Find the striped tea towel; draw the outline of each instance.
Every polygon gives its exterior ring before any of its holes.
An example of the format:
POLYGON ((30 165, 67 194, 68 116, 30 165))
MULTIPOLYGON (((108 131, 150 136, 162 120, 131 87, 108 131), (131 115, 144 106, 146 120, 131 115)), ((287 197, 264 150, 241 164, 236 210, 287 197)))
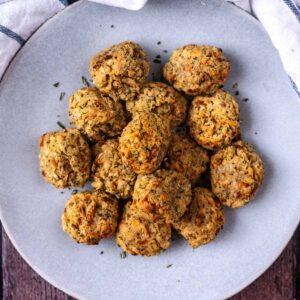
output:
MULTIPOLYGON (((290 78, 292 86, 300 98, 300 0, 236 0, 232 2, 252 14, 260 21, 268 33, 282 60, 284 67, 290 78)), ((17 51, 26 41, 33 32, 43 23, 52 16, 65 8, 68 4, 68 0, 0 0, 0 79, 9 63, 17 51)), ((140 9, 148 0, 91 0, 104 4, 122 7, 129 9, 140 9)), ((201 2, 210 1, 208 0, 202 0, 201 2)))

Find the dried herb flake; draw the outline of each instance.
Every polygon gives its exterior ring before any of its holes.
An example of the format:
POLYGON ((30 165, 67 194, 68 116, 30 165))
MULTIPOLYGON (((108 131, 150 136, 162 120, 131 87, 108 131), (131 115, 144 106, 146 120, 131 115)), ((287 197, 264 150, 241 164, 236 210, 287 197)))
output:
POLYGON ((103 255, 104 253, 104 251, 102 251, 101 250, 100 255, 103 255))
POLYGON ((234 89, 236 89, 238 87, 238 83, 234 83, 232 87, 234 89))
POLYGON ((67 129, 66 128, 60 121, 57 121, 57 125, 63 129, 67 129))
POLYGON ((61 82, 57 82, 53 84, 54 87, 58 87, 60 83, 61 82))
POLYGON ((158 40, 157 45, 160 45, 161 43, 161 41, 159 41, 158 40))
POLYGON ((168 53, 168 51, 167 50, 163 50, 164 53, 168 53))
POLYGON ((158 59, 154 59, 153 62, 159 64, 163 63, 162 62, 162 61, 158 59))
POLYGON ((169 268, 173 266, 173 264, 170 264, 165 267, 168 268, 169 268))
POLYGON ((74 195, 78 193, 78 190, 74 189, 72 192, 72 195, 74 195))
POLYGON ((66 94, 65 92, 61 92, 60 95, 59 100, 62 101, 66 94))
POLYGON ((246 102, 250 99, 247 98, 242 99, 243 102, 246 102))
POLYGON ((124 251, 120 253, 120 257, 121 259, 125 259, 127 255, 125 251, 124 251))
POLYGON ((88 81, 85 76, 80 77, 82 78, 82 82, 84 86, 89 87, 90 85, 90 83, 88 81))

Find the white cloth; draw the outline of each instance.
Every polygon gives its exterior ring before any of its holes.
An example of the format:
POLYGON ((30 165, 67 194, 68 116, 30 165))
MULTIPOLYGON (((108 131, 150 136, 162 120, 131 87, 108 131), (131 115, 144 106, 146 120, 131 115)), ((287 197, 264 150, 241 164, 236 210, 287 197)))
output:
MULTIPOLYGON (((300 98, 300 0, 237 0, 229 2, 233 2, 238 6, 252 14, 260 21, 268 33, 274 45, 278 50, 283 63, 284 67, 290 78, 294 88, 300 98)), ((0 79, 9 63, 17 51, 37 28, 49 18, 66 7, 68 0, 0 0, 0 79)), ((103 4, 121 7, 134 10, 141 9, 148 0, 91 0, 103 4)))

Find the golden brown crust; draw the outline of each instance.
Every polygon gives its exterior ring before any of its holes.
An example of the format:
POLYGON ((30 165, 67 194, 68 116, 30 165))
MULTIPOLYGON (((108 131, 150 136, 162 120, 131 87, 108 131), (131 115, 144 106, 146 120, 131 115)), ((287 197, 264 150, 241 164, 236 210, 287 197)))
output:
POLYGON ((117 140, 109 140, 104 144, 103 144, 96 159, 95 160, 92 169, 92 186, 97 189, 102 189, 109 193, 114 195, 118 198, 127 198, 131 197, 133 191, 133 187, 136 179, 136 174, 123 164, 118 150, 119 144, 117 140))
POLYGON ((208 151, 199 146, 192 140, 186 135, 181 133, 174 133, 172 136, 171 142, 165 159, 163 164, 166 169, 173 170, 184 175, 187 178, 194 184, 200 176, 206 171, 209 161, 208 151))
POLYGON ((230 64, 227 58, 223 54, 221 49, 211 46, 206 45, 202 46, 196 45, 186 45, 175 50, 169 60, 165 65, 163 71, 164 78, 176 89, 184 92, 188 95, 198 95, 213 94, 227 79, 230 68, 230 64))
POLYGON ((164 118, 170 118, 171 127, 175 127, 178 126, 185 120, 186 116, 187 103, 184 97, 183 97, 175 90, 171 87, 163 83, 159 82, 149 82, 144 84, 142 89, 136 100, 126 102, 126 107, 128 111, 132 114, 143 112, 150 113, 148 112, 154 113, 164 118))
POLYGON ((188 124, 190 135, 194 138, 197 143, 207 149, 214 149, 221 148, 229 144, 240 132, 239 113, 239 107, 234 97, 228 93, 222 90, 218 90, 213 96, 198 96, 193 101, 189 113, 188 120, 188 124))
POLYGON ((217 152, 211 159, 211 178, 212 190, 224 205, 234 208, 243 206, 249 202, 254 196, 256 191, 261 184, 264 176, 264 169, 262 160, 251 145, 242 141, 238 141, 232 145, 225 148, 217 152))
POLYGON ((203 188, 195 188, 193 191, 193 199, 187 211, 183 217, 177 222, 173 223, 173 227, 187 240, 191 247, 196 248, 200 246, 208 243, 212 241, 217 235, 219 231, 223 228, 224 222, 224 213, 220 203, 215 196, 210 190, 203 188))
POLYGON ((151 113, 141 113, 134 116, 131 122, 125 127, 119 140, 120 144, 120 153, 123 163, 129 167, 134 172, 138 174, 149 174, 156 170, 160 165, 167 151, 169 145, 171 134, 170 126, 168 120, 164 120, 155 114, 151 113))
POLYGON ((121 219, 116 234, 116 242, 121 246, 123 250, 133 255, 137 255, 152 256, 157 255, 166 250, 170 246, 171 234, 171 226, 165 223, 162 219, 154 221, 149 219, 147 214, 130 206, 130 201, 124 207, 121 219))
POLYGON ((39 159, 40 161, 40 171, 46 181, 57 188, 64 188, 73 186, 76 187, 83 187, 85 183, 89 178, 91 165, 91 152, 88 144, 77 129, 68 129, 60 131, 47 133, 41 136, 39 145, 40 149, 39 159))
POLYGON ((88 87, 78 90, 69 100, 69 115, 70 123, 80 130, 92 141, 103 141, 103 134, 110 136, 115 136, 121 133, 126 124, 124 113, 122 106, 119 102, 115 102, 113 99, 100 93, 98 89, 94 87, 88 87))
POLYGON ((117 226, 118 214, 118 203, 116 198, 99 191, 89 191, 87 192, 81 192, 76 194, 69 199, 66 205, 62 218, 62 226, 64 231, 71 237, 79 243, 84 243, 90 245, 99 243, 100 239, 109 237, 114 234, 117 226))
POLYGON ((165 218, 167 223, 171 223, 178 220, 185 212, 192 198, 191 185, 187 178, 181 174, 171 170, 165 170, 161 169, 149 175, 139 175, 134 187, 132 207, 135 207, 147 213, 151 219, 156 220, 156 219, 165 218))
POLYGON ((90 62, 90 73, 94 83, 101 92, 109 95, 116 100, 123 100, 125 101, 134 99, 140 90, 140 85, 146 80, 149 70, 149 62, 143 49, 137 44, 130 41, 127 41, 110 47, 110 48, 105 49, 95 55, 90 62))

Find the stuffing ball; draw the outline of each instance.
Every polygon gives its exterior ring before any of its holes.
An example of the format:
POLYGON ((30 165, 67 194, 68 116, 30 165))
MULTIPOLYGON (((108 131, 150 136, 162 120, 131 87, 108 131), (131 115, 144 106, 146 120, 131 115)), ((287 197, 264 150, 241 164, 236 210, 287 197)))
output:
POLYGON ((92 186, 97 189, 103 189, 108 193, 114 195, 118 198, 130 198, 133 191, 133 187, 136 179, 136 174, 123 164, 118 150, 119 144, 117 140, 109 140, 104 144, 102 145, 98 155, 95 160, 92 169, 92 186))
POLYGON ((213 94, 227 79, 230 68, 230 64, 227 58, 223 54, 221 49, 211 46, 206 45, 202 46, 196 45, 186 45, 175 50, 168 61, 164 66, 163 73, 164 78, 176 89, 183 92, 188 95, 202 95, 213 94))
POLYGON ((90 62, 90 72, 93 82, 102 93, 107 94, 114 98, 116 100, 123 100, 125 101, 134 99, 140 91, 141 84, 146 80, 149 72, 149 62, 143 49, 137 44, 130 41, 127 41, 103 50, 95 55, 90 62))
POLYGON ((116 236, 116 242, 123 250, 133 255, 153 256, 159 254, 168 248, 169 248, 171 239, 171 226, 165 223, 162 219, 154 221, 149 219, 147 214, 130 206, 130 201, 124 207, 120 222, 117 229, 116 236))
POLYGON ((166 169, 173 170, 184 175, 188 179, 195 185, 197 179, 206 171, 209 161, 208 151, 199 146, 191 139, 187 135, 180 133, 173 133, 171 141, 166 158, 163 164, 166 169))
POLYGON ((192 102, 188 118, 188 125, 190 134, 195 141, 204 148, 212 150, 223 147, 231 143, 231 142, 240 132, 239 112, 240 114, 239 106, 234 97, 228 93, 222 90, 218 90, 213 96, 197 96, 192 102))
POLYGON ((167 151, 171 136, 171 131, 169 121, 165 120, 153 113, 141 113, 134 116, 131 122, 125 127, 119 140, 120 144, 119 149, 123 163, 127 166, 134 172, 138 174, 148 174, 154 172, 160 165, 167 151))
POLYGON ((64 212, 62 216, 62 225, 63 229, 68 235, 79 243, 83 243, 89 245, 98 244, 102 238, 107 238, 114 234, 117 226, 118 214, 118 202, 116 198, 99 191, 89 191, 87 192, 79 192, 71 197, 66 204, 64 212))
POLYGON ((78 90, 69 100, 69 115, 70 123, 85 134, 91 141, 103 141, 103 134, 110 136, 115 136, 121 134, 122 131, 126 124, 124 112, 122 106, 119 102, 116 102, 111 98, 100 93, 98 89, 94 87, 89 87, 78 90))
POLYGON ((187 103, 185 99, 176 91, 171 87, 163 83, 159 82, 149 82, 144 85, 141 91, 136 100, 126 102, 126 108, 130 113, 135 114, 142 112, 150 113, 148 112, 154 113, 164 118, 169 118, 171 123, 171 127, 177 127, 184 121, 186 117, 187 103))
POLYGON ((165 170, 161 169, 150 175, 139 175, 134 187, 132 207, 135 207, 145 212, 154 220, 164 218, 167 223, 172 223, 182 217, 186 210, 192 199, 191 185, 188 179, 181 174, 171 170, 165 170))
POLYGON ((67 129, 60 131, 47 133, 41 136, 39 144, 40 150, 39 158, 40 162, 40 171, 46 181, 57 188, 64 188, 73 186, 76 187, 83 187, 85 183, 89 178, 91 165, 91 152, 88 144, 84 138, 77 129, 67 129))
POLYGON ((225 205, 234 208, 242 207, 250 201, 254 196, 256 191, 261 184, 264 176, 264 169, 262 160, 251 145, 243 141, 239 141, 221 150, 212 156, 210 165, 211 177, 212 191, 220 200, 225 205))
POLYGON ((224 213, 220 203, 215 196, 211 191, 205 188, 198 188, 200 187, 194 189, 193 194, 193 199, 187 211, 182 218, 178 221, 173 223, 173 227, 186 239, 191 247, 196 248, 200 246, 208 243, 212 241, 217 235, 219 231, 223 228, 224 222, 224 213))

